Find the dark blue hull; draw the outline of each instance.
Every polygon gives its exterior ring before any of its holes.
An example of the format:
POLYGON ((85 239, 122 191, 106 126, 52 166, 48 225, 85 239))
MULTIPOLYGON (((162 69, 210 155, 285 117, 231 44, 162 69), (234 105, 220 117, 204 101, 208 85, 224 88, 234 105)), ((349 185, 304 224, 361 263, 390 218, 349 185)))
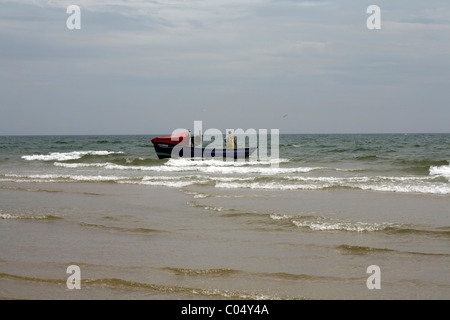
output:
POLYGON ((211 158, 224 159, 243 159, 247 158, 257 149, 256 147, 250 148, 228 149, 220 149, 200 148, 185 146, 177 146, 176 144, 164 143, 154 143, 154 147, 156 152, 159 159, 170 158, 176 158, 180 157, 185 158, 206 158, 213 159, 211 158), (173 149, 176 147, 175 151, 173 149))

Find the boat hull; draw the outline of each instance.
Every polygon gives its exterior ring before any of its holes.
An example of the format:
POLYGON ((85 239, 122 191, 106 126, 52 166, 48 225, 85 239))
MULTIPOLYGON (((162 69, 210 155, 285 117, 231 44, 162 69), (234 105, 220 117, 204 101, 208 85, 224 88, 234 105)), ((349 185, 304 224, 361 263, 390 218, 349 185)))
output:
POLYGON ((202 158, 215 159, 213 158, 222 159, 244 159, 249 157, 258 147, 239 148, 233 149, 202 148, 191 145, 195 141, 190 141, 188 133, 186 132, 176 135, 161 137, 156 137, 151 140, 155 149, 157 155, 159 159, 174 158, 202 158))
POLYGON ((196 148, 198 147, 180 146, 175 144, 163 143, 153 143, 157 155, 159 159, 172 158, 195 158, 218 159, 243 159, 247 158, 257 149, 256 147, 252 148, 224 149, 196 148))

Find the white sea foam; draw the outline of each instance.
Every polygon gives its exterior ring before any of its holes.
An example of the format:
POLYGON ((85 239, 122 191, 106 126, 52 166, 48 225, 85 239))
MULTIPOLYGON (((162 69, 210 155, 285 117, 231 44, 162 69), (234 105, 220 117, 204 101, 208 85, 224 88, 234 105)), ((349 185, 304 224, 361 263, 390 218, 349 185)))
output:
POLYGON ((357 222, 326 218, 321 216, 313 217, 292 216, 283 214, 271 214, 270 218, 274 220, 288 220, 292 222, 295 226, 304 228, 308 228, 315 231, 343 231, 364 232, 368 232, 384 230, 389 227, 394 225, 390 223, 379 223, 357 222))
POLYGON ((256 161, 232 161, 210 160, 212 159, 204 160, 174 159, 170 159, 163 167, 158 167, 165 171, 195 171, 207 173, 234 174, 252 174, 273 175, 295 173, 306 173, 315 170, 328 169, 321 167, 302 167, 280 168, 276 166, 270 166, 273 164, 277 164, 285 162, 289 162, 289 159, 272 159, 256 161))
POLYGON ((197 175, 183 176, 152 176, 136 177, 107 175, 66 175, 50 174, 24 175, 8 174, 2 179, 0 181, 17 182, 31 182, 38 183, 61 182, 110 182, 124 184, 129 184, 148 185, 172 187, 178 188, 196 184, 204 184, 211 181, 207 178, 202 179, 202 177, 197 175))
POLYGON ((21 217, 16 215, 12 215, 7 213, 0 213, 0 218, 3 219, 21 219, 21 217))
POLYGON ((72 163, 54 162, 54 166, 69 168, 103 168, 107 170, 126 170, 145 171, 168 172, 174 172, 191 171, 191 168, 182 168, 163 166, 165 165, 159 166, 136 166, 120 165, 108 162, 100 163, 72 163))
POLYGON ((450 186, 441 184, 419 185, 399 185, 392 184, 388 185, 362 185, 356 186, 363 190, 379 191, 384 192, 412 193, 436 194, 440 194, 444 195, 446 194, 450 194, 450 186))
POLYGON ((124 179, 128 179, 126 177, 112 176, 106 176, 98 175, 94 176, 80 175, 72 175, 68 177, 68 179, 78 181, 96 182, 109 181, 119 181, 124 179))
POLYGON ((142 181, 169 181, 167 180, 178 181, 184 179, 194 178, 198 176, 186 176, 182 177, 178 176, 144 176, 142 179, 142 181))
POLYGON ((54 165, 59 167, 72 168, 78 168, 97 167, 104 167, 105 164, 97 163, 96 164, 90 163, 70 163, 54 162, 54 165))
MULTIPOLYGON (((341 169, 322 167, 291 167, 283 168, 268 166, 269 161, 262 165, 260 161, 246 162, 228 162, 217 160, 200 160, 170 159, 163 165, 146 166, 126 165, 120 165, 109 162, 91 163, 76 163, 54 162, 54 166, 69 168, 103 168, 107 170, 126 170, 143 171, 166 172, 197 172, 211 174, 222 174, 226 175, 239 174, 243 175, 248 174, 252 174, 268 176, 288 175, 290 174, 307 173, 315 171, 343 171, 348 172, 354 170, 341 169)), ((290 161, 285 159, 281 159, 281 161, 290 161)), ((292 179, 297 179, 294 175, 292 179)))
MULTIPOLYGON (((45 156, 29 156, 35 159, 49 159, 53 157, 64 161, 54 161, 54 166, 71 169, 99 168, 103 170, 93 170, 91 175, 87 174, 87 170, 79 171, 68 171, 66 176, 54 174, 21 176, 7 175, 0 181, 33 182, 83 181, 106 181, 147 185, 156 185, 180 187, 196 184, 209 184, 219 188, 237 189, 241 188, 273 190, 321 190, 329 188, 348 188, 386 192, 440 194, 450 194, 450 184, 440 177, 450 178, 450 166, 431 166, 429 175, 393 176, 362 176, 351 173, 353 170, 322 167, 286 167, 270 166, 270 161, 264 162, 259 161, 231 162, 211 159, 203 160, 177 159, 170 159, 158 165, 122 165, 109 162, 83 163, 65 163, 64 159, 79 157, 85 154, 107 155, 113 153, 109 151, 78 151, 64 154, 56 153, 45 156), (136 171, 132 173, 132 177, 122 177, 125 171, 136 171), (143 177, 138 171, 142 171, 149 174, 143 177), (112 175, 106 175, 106 170, 111 170, 112 175)), ((280 161, 289 162, 286 158, 280 161)))
POLYGON ((413 193, 444 194, 450 194, 450 186, 448 183, 431 181, 428 177, 376 177, 292 177, 282 178, 286 181, 280 180, 261 182, 240 182, 235 180, 231 181, 227 181, 218 179, 215 185, 216 188, 222 188, 235 189, 240 188, 255 189, 278 190, 320 190, 335 187, 351 188, 365 190, 388 192, 413 193))
POLYGON ((121 154, 124 152, 101 151, 93 151, 76 151, 64 153, 56 152, 45 155, 25 155, 20 158, 31 161, 33 160, 50 161, 59 161, 76 160, 81 158, 84 156, 88 155, 103 156, 113 154, 121 154))
POLYGON ((302 221, 294 220, 291 222, 298 227, 305 227, 315 231, 341 231, 364 232, 368 232, 379 231, 384 230, 393 224, 377 223, 354 222, 340 221, 331 221, 325 220, 318 218, 318 219, 302 221))
POLYGON ((256 161, 226 161, 214 159, 186 159, 182 158, 176 159, 170 158, 165 164, 166 166, 181 167, 239 167, 244 166, 265 165, 269 165, 289 162, 289 159, 264 159, 256 161))
POLYGON ((92 182, 113 181, 117 181, 130 178, 126 177, 114 176, 92 175, 69 175, 47 174, 21 175, 12 174, 7 174, 6 176, 8 181, 17 182, 68 182, 72 181, 85 182, 92 182))
POLYGON ((202 199, 207 198, 210 196, 207 194, 198 193, 194 195, 194 198, 197 199, 202 199))
POLYGON ((442 166, 431 166, 429 170, 430 175, 433 176, 442 176, 448 179, 450 179, 450 165, 444 165, 442 166))
POLYGON ((200 184, 205 183, 208 181, 200 180, 181 181, 153 180, 137 181, 135 180, 120 180, 122 181, 118 181, 118 183, 123 184, 135 184, 139 185, 156 186, 162 186, 167 187, 180 188, 188 186, 195 184, 200 184))
POLYGON ((28 216, 24 215, 16 215, 8 213, 1 213, 0 211, 0 219, 11 220, 19 219, 28 220, 45 220, 50 218, 53 216, 43 215, 28 216))
POLYGON ((267 182, 263 183, 259 182, 249 183, 227 182, 219 182, 215 184, 215 188, 222 188, 233 189, 244 188, 255 189, 278 190, 319 190, 324 188, 324 185, 302 184, 285 184, 278 182, 267 182))
POLYGON ((282 214, 284 215, 274 214, 270 214, 270 218, 274 220, 282 220, 291 219, 292 217, 293 216, 282 214))
POLYGON ((138 166, 120 165, 108 162, 102 163, 74 163, 54 162, 54 166, 69 168, 79 168, 100 167, 109 170, 128 170, 145 171, 168 172, 186 172, 190 171, 195 172, 229 174, 247 174, 254 173, 252 174, 272 175, 298 173, 306 173, 316 170, 327 169, 320 167, 305 167, 283 168, 272 167, 250 166, 228 165, 224 165, 222 161, 212 160, 214 162, 209 162, 209 165, 193 165, 188 163, 192 162, 194 163, 197 161, 190 161, 186 160, 186 166, 178 165, 166 165, 168 164, 157 166, 138 166))
POLYGON ((316 167, 303 167, 287 168, 265 167, 216 167, 212 166, 210 167, 201 168, 199 171, 209 173, 234 174, 250 174, 273 175, 286 174, 299 173, 305 173, 313 171, 323 169, 316 167))

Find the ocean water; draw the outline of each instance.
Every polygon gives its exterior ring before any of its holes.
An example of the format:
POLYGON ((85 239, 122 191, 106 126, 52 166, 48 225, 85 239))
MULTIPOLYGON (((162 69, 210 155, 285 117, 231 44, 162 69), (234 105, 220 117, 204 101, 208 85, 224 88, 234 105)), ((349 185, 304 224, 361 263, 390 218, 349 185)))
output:
POLYGON ((429 135, 419 134, 415 135, 281 135, 279 142, 279 158, 240 162, 209 160, 198 161, 189 159, 158 160, 148 136, 86 136, 0 137, 0 181, 29 182, 102 182, 179 187, 194 185, 203 185, 218 188, 235 188, 281 190, 324 190, 332 188, 347 188, 365 190, 411 193, 450 194, 450 135, 440 134, 429 135))
POLYGON ((238 161, 175 159, 158 159, 150 141, 152 136, 1 136, 0 143, 0 298, 97 299, 429 299, 450 299, 450 134, 283 135, 279 137, 279 157, 238 161), (66 267, 75 264, 82 270, 82 290, 68 290, 66 267), (379 265, 381 289, 369 289, 367 267, 379 265))

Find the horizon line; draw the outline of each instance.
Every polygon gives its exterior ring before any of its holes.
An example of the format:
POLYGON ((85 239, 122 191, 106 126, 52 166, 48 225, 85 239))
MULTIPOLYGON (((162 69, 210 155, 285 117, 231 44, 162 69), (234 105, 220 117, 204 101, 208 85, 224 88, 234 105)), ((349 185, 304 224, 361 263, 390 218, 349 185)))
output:
MULTIPOLYGON (((285 133, 278 133, 281 135, 291 135, 295 134, 300 135, 374 135, 378 134, 380 135, 387 134, 385 135, 394 134, 398 135, 431 134, 450 134, 450 132, 349 132, 345 133, 333 132, 302 132, 304 133, 296 132, 287 132, 285 133)), ((29 136, 140 136, 167 135, 171 135, 171 133, 168 134, 164 133, 92 133, 84 134, 77 133, 71 134, 65 133, 63 134, 0 134, 1 137, 14 136, 20 136, 24 137, 29 136)))

